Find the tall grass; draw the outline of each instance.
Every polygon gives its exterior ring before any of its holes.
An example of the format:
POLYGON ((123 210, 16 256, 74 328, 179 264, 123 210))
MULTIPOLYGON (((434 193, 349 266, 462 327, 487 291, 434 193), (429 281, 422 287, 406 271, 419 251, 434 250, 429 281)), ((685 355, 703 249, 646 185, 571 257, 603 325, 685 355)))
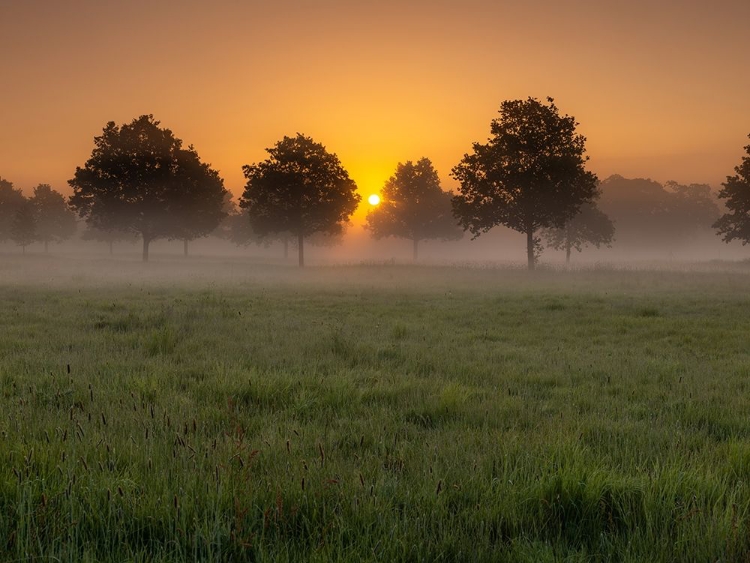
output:
POLYGON ((5 284, 0 295, 0 560, 86 561, 746 561, 750 555, 750 347, 750 306, 745 273, 684 275, 672 272, 510 272, 443 268, 351 267, 226 281, 191 284, 144 279, 128 284, 5 284))

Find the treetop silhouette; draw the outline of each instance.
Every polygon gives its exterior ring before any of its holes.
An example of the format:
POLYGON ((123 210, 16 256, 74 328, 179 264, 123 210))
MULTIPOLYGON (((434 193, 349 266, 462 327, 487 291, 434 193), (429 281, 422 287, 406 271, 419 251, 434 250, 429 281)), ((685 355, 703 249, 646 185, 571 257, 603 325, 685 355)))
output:
POLYGON ((223 216, 222 203, 226 192, 221 177, 209 165, 202 162, 192 145, 186 149, 182 147, 182 141, 150 115, 143 115, 119 127, 113 122, 108 122, 101 135, 94 138, 95 147, 84 167, 77 167, 74 178, 69 181, 74 193, 70 200, 71 206, 95 228, 134 232, 140 235, 143 241, 143 260, 148 261, 149 243, 158 238, 179 238, 186 240, 207 234, 215 228, 223 216))
POLYGON ((239 205, 244 208, 255 232, 262 237, 272 233, 291 232, 297 239, 299 265, 304 266, 304 239, 318 232, 334 235, 342 232, 345 223, 356 209, 361 197, 356 191, 356 184, 349 176, 336 155, 328 152, 324 146, 299 133, 294 137, 285 137, 273 147, 266 149, 270 157, 257 164, 242 166, 247 182, 239 205))
POLYGON ((561 116, 552 98, 547 98, 546 104, 530 96, 527 100, 506 101, 501 104, 500 117, 491 122, 491 136, 486 144, 474 143, 472 153, 465 156, 451 173, 460 184, 459 192, 453 199, 453 209, 462 226, 473 233, 474 238, 498 225, 503 225, 527 235, 528 268, 533 270, 541 242, 534 234, 541 228, 561 227, 578 212, 582 204, 593 200, 597 193, 597 177, 591 172, 586 170, 585 137, 575 131, 578 124, 572 116, 561 116))
POLYGON ((394 175, 387 180, 383 188, 380 204, 367 214, 367 227, 376 239, 391 236, 411 240, 413 244, 413 260, 418 259, 418 245, 420 241, 431 239, 456 240, 462 237, 463 233, 452 213, 451 200, 453 194, 442 190, 437 172, 428 158, 423 158, 415 163, 411 161, 398 164, 394 175))

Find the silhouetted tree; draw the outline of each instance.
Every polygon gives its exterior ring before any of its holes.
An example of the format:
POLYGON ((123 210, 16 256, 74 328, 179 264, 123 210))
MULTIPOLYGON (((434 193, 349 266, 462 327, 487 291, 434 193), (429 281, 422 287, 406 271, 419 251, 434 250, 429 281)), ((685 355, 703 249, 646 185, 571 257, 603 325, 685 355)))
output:
POLYGON ((599 202, 599 208, 614 220, 617 226, 618 245, 651 248, 664 245, 670 248, 684 244, 702 231, 707 231, 720 213, 709 186, 702 184, 681 185, 675 182, 667 182, 666 186, 649 179, 627 179, 616 174, 604 180, 600 185, 601 196, 599 202))
POLYGON ((453 199, 454 213, 464 228, 471 231, 475 238, 495 226, 502 225, 526 234, 528 268, 533 269, 541 244, 535 233, 542 228, 561 227, 576 214, 583 203, 590 202, 596 195, 597 176, 586 170, 585 137, 575 132, 578 123, 570 116, 560 116, 552 98, 547 98, 548 105, 530 97, 526 100, 504 101, 500 110, 500 118, 493 120, 491 126, 492 135, 487 144, 474 143, 472 155, 467 153, 451 174, 460 182, 459 192, 453 199))
POLYGON ((11 226, 18 210, 26 200, 21 191, 13 188, 13 184, 9 181, 0 178, 0 243, 11 239, 11 226))
POLYGON ((571 249, 581 252, 584 247, 590 245, 598 248, 602 245, 610 246, 614 238, 615 229, 614 224, 605 213, 598 209, 594 203, 584 203, 580 208, 578 213, 561 228, 545 229, 544 234, 547 245, 558 250, 566 250, 566 264, 570 263, 571 249))
POLYGON ((36 239, 44 244, 44 251, 48 253, 48 246, 50 242, 59 242, 69 239, 75 234, 77 226, 75 214, 69 209, 63 195, 55 190, 48 184, 39 184, 34 190, 34 194, 29 200, 34 210, 36 229, 36 239))
POLYGON ((296 137, 285 137, 272 148, 266 150, 271 156, 259 164, 245 165, 243 169, 247 182, 240 204, 247 212, 254 229, 262 236, 272 233, 291 232, 297 240, 300 266, 304 266, 304 239, 318 232, 333 234, 341 232, 344 223, 355 210, 362 197, 356 193, 356 184, 349 176, 336 155, 327 152, 324 146, 298 133, 296 137))
POLYGON ((134 232, 141 236, 143 243, 143 260, 147 262, 150 241, 160 238, 181 238, 201 235, 215 227, 221 216, 216 212, 215 201, 219 207, 225 192, 218 173, 202 162, 193 146, 183 149, 181 140, 175 137, 171 130, 159 127, 152 115, 144 115, 118 128, 113 121, 107 124, 101 136, 95 137, 92 155, 83 168, 78 167, 74 177, 69 182, 75 193, 70 199, 71 206, 95 228, 134 232), (194 228, 189 226, 192 220, 194 228))
POLYGON ((37 240, 35 215, 33 206, 29 200, 24 199, 23 203, 17 207, 10 229, 10 237, 17 245, 22 247, 22 253, 25 254, 25 248, 37 240))
POLYGON ((385 182, 380 204, 368 213, 367 226, 375 239, 391 236, 411 240, 413 244, 413 258, 415 262, 418 257, 418 245, 420 241, 432 239, 457 240, 462 237, 463 233, 452 213, 451 200, 453 194, 442 190, 437 172, 428 158, 422 158, 415 164, 408 160, 405 164, 399 163, 394 175, 385 182))
MULTIPOLYGON (((188 243, 193 240, 207 236, 217 229, 223 218, 227 215, 224 209, 226 195, 232 196, 224 187, 223 182, 217 171, 212 169, 209 164, 201 163, 196 154, 195 158, 185 159, 180 181, 183 189, 190 195, 177 199, 171 209, 171 220, 173 228, 170 238, 182 240, 184 256, 188 256, 188 243)), ((194 152, 194 148, 190 146, 188 150, 194 152)))
POLYGON ((114 230, 115 229, 106 230, 98 229, 88 224, 81 236, 81 239, 87 241, 92 240, 107 243, 109 250, 109 254, 113 255, 114 245, 115 242, 135 242, 137 237, 134 233, 126 231, 114 230))
POLYGON ((750 243, 750 145, 746 145, 744 148, 748 156, 743 156, 741 163, 735 169, 736 175, 728 177, 719 193, 719 198, 723 199, 729 212, 720 217, 713 226, 724 241, 728 243, 735 239, 741 241, 743 245, 750 243))

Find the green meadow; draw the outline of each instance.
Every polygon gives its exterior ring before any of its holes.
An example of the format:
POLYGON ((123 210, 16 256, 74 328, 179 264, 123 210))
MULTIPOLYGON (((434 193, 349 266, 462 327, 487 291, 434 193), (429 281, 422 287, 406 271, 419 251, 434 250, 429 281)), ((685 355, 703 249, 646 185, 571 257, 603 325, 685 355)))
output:
POLYGON ((432 266, 358 265, 297 268, 226 261, 151 263, 104 261, 81 268, 34 257, 33 282, 20 258, 0 268, 0 561, 577 561, 749 561, 750 550, 750 266, 653 270, 598 268, 574 271, 432 266))

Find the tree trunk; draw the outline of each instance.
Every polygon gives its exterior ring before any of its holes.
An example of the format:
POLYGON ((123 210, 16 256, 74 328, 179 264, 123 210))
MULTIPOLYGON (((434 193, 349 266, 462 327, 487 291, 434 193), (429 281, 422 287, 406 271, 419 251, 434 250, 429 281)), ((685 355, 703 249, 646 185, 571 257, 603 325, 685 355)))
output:
POLYGON ((22 245, 22 255, 25 255, 25 251, 26 245, 22 245))
POLYGON ((143 241, 143 246, 142 261, 144 262, 148 262, 149 260, 149 246, 150 240, 144 236, 143 241))
POLYGON ((187 257, 188 255, 188 239, 183 239, 184 246, 183 250, 184 252, 184 256, 187 257))
POLYGON ((111 239, 109 242, 109 252, 110 256, 113 255, 113 242, 111 239))
POLYGON ((527 231, 527 248, 528 270, 535 270, 534 242, 534 230, 530 228, 527 231))
POLYGON ((417 263, 418 257, 418 247, 419 239, 415 238, 413 240, 413 261, 417 263))
POLYGON ((46 255, 48 252, 48 240, 44 240, 44 251, 46 255))
POLYGON ((571 250, 571 245, 569 241, 566 245, 566 266, 570 264, 571 250))
POLYGON ((299 254, 298 252, 299 260, 299 266, 302 267, 304 266, 304 247, 303 245, 304 241, 304 237, 301 233, 298 236, 298 248, 299 254))
POLYGON ((284 254, 284 260, 288 260, 289 240, 288 236, 284 236, 283 240, 284 254))

